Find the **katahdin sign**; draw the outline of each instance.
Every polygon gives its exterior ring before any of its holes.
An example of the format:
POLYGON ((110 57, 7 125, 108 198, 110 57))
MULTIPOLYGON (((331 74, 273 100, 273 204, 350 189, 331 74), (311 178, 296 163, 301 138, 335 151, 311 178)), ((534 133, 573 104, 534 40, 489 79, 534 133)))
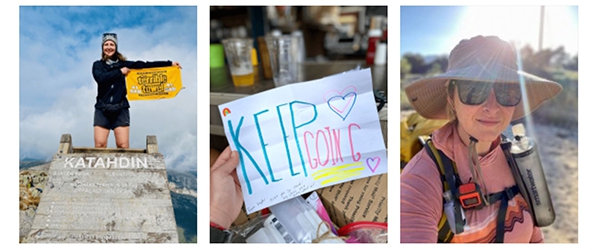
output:
POLYGON ((163 157, 157 150, 157 141, 155 136, 147 136, 147 149, 113 149, 73 148, 70 134, 66 134, 62 136, 58 153, 54 155, 49 170, 48 182, 44 190, 29 234, 25 242, 32 243, 178 243, 178 234, 169 190, 165 163, 163 157))

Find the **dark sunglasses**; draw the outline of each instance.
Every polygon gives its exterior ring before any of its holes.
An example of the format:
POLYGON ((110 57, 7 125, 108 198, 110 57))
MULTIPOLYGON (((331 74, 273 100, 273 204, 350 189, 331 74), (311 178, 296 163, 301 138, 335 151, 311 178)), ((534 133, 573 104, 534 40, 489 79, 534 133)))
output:
POLYGON ((459 97, 461 102, 467 105, 479 105, 486 101, 493 87, 498 104, 507 107, 517 106, 520 101, 522 96, 520 86, 517 84, 497 83, 480 81, 460 80, 451 80, 450 84, 456 85, 458 90, 459 97))

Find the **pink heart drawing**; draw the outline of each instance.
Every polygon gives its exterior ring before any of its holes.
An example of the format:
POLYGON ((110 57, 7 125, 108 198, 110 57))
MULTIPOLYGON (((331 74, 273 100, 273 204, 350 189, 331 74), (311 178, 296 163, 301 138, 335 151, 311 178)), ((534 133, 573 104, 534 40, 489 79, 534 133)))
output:
POLYGON ((355 94, 353 93, 349 93, 344 96, 335 96, 331 98, 329 100, 331 108, 333 108, 336 112, 340 113, 344 113, 349 104, 353 103, 353 98, 354 100, 355 94), (340 105, 337 105, 343 107, 340 109, 333 104, 331 103, 333 102, 340 105), (333 100, 338 98, 342 99, 342 101, 338 100, 333 100), (343 104, 340 102, 344 101, 345 103, 343 104), (348 100, 346 100, 347 98, 348 96, 348 100))
POLYGON ((346 88, 341 92, 335 90, 331 90, 327 92, 324 96, 324 100, 327 102, 330 109, 344 120, 345 120, 348 115, 356 102, 356 96, 357 98, 356 89, 354 86, 350 86, 346 88), (330 94, 335 94, 333 96, 330 94))
POLYGON ((367 165, 372 172, 375 172, 380 163, 380 157, 375 157, 373 158, 367 158, 366 162, 367 164, 367 165), (371 166, 374 165, 374 167, 371 166))
POLYGON ((347 87, 341 91, 335 90, 330 90, 324 94, 323 98, 326 102, 333 96, 342 96, 346 93, 352 92, 356 93, 357 92, 356 87, 355 87, 351 85, 347 87))
POLYGON ((339 115, 344 121, 352 109, 355 103, 356 95, 356 93, 352 92, 351 92, 343 96, 335 96, 329 99, 328 101, 328 105, 332 111, 338 115, 339 115))

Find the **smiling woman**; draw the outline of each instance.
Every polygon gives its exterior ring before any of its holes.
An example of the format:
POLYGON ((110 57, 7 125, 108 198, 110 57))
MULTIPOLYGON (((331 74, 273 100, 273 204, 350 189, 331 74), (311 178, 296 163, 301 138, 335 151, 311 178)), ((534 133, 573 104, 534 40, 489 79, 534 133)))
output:
POLYGON ((543 242, 543 236, 538 224, 534 223, 538 213, 525 198, 526 186, 516 181, 512 171, 516 166, 501 135, 512 120, 521 118, 561 91, 562 87, 557 83, 520 71, 516 54, 512 45, 495 36, 476 36, 470 39, 461 40, 450 53, 447 71, 439 75, 418 80, 405 87, 405 91, 410 103, 421 116, 430 119, 450 119, 449 123, 433 132, 425 147, 410 160, 401 174, 401 241, 406 243, 421 242, 486 243, 492 242, 501 243, 507 242, 528 243, 543 242))
POLYGON ((101 60, 95 61, 92 68, 93 76, 97 84, 98 93, 96 99, 94 119, 94 139, 96 148, 103 148, 107 147, 107 142, 110 130, 114 131, 117 148, 129 148, 129 133, 130 117, 129 110, 130 106, 127 97, 125 78, 131 68, 135 69, 170 66, 180 66, 179 62, 163 61, 150 62, 136 61, 128 61, 117 49, 118 40, 116 33, 104 33, 102 40, 102 51, 101 60))

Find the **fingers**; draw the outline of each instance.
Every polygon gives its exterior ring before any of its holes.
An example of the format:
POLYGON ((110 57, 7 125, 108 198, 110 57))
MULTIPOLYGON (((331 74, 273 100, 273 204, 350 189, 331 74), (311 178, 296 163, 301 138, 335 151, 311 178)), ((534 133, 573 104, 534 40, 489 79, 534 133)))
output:
POLYGON ((218 168, 226 162, 230 158, 231 152, 232 151, 229 146, 223 150, 215 161, 211 169, 214 170, 218 168))
POLYGON ((231 174, 233 178, 234 182, 236 186, 241 187, 240 180, 239 182, 238 176, 236 172, 236 167, 232 172, 231 174))
POLYGON ((172 66, 176 66, 180 68, 181 70, 182 68, 181 66, 180 63, 176 62, 172 62, 172 66))
POLYGON ((239 161, 238 152, 236 151, 232 151, 230 155, 230 158, 223 164, 218 168, 222 170, 221 171, 227 174, 229 174, 236 169, 237 165, 238 167, 239 161))
POLYGON ((219 168, 226 168, 222 171, 229 175, 235 168, 239 163, 239 155, 237 151, 232 151, 232 149, 228 146, 219 156, 216 160, 211 168, 211 172, 216 170, 220 171, 219 168))

